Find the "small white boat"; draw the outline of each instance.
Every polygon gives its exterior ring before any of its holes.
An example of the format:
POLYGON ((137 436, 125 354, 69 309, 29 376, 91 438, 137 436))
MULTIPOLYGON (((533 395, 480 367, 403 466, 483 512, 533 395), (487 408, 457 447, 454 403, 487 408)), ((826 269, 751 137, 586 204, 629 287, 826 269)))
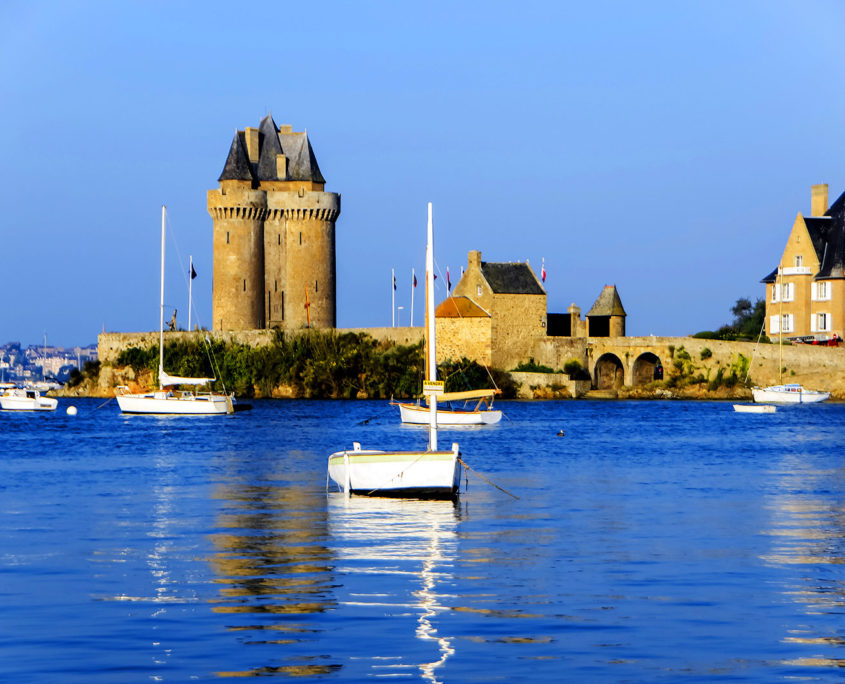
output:
POLYGON ((799 404, 806 403, 817 403, 829 399, 830 393, 822 391, 804 389, 800 384, 789 384, 777 385, 764 388, 755 387, 751 389, 754 402, 763 403, 799 404))
POLYGON ((159 389, 156 391, 133 393, 128 386, 122 385, 115 388, 115 396, 121 411, 125 413, 146 414, 209 415, 234 413, 234 395, 209 392, 185 391, 173 391, 167 388, 178 386, 199 386, 213 382, 216 378, 197 378, 173 376, 167 374, 163 368, 164 332, 164 283, 166 208, 162 205, 161 244, 161 285, 159 361, 159 389))
POLYGON ((776 406, 769 404, 734 404, 733 408, 735 412, 746 413, 776 413, 776 406))
POLYGON ((353 442, 353 449, 332 453, 328 460, 328 475, 345 494, 423 498, 453 498, 457 496, 460 477, 458 443, 453 443, 450 451, 439 451, 437 447, 438 396, 443 394, 443 383, 436 380, 436 347, 434 329, 433 247, 432 206, 428 203, 426 266, 427 333, 429 340, 426 350, 427 374, 428 382, 424 383, 423 390, 428 399, 429 444, 425 451, 392 451, 362 450, 359 442, 353 442))
POLYGON ((361 495, 424 498, 453 498, 458 491, 460 472, 458 465, 459 449, 457 443, 453 443, 451 451, 392 451, 362 450, 359 442, 353 442, 353 449, 333 453, 328 460, 328 475, 344 492, 361 495))
POLYGON ((55 398, 43 397, 38 390, 29 388, 17 388, 7 388, 0 396, 0 407, 2 410, 33 411, 51 411, 56 409, 58 403, 55 398))
MULTIPOLYGON (((437 408, 437 425, 477 425, 498 423, 502 417, 502 411, 492 409, 492 399, 500 390, 488 389, 446 393, 439 396, 438 402, 480 399, 473 409, 455 409, 437 408)), ((393 402, 400 410, 401 422, 411 424, 429 424, 429 407, 418 403, 393 402)))

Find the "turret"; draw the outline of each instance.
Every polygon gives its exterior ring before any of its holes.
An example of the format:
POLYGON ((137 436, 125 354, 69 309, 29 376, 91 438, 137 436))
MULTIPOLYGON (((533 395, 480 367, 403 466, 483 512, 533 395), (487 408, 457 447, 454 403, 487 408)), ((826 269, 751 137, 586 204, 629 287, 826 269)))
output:
POLYGON ((220 189, 208 192, 208 206, 214 220, 215 243, 214 328, 231 329, 250 318, 259 312, 259 320, 247 327, 267 327, 298 328, 309 324, 313 327, 334 327, 336 322, 335 222, 340 212, 340 195, 323 191, 325 183, 306 133, 293 131, 290 125, 278 127, 269 114, 262 120, 258 129, 248 129, 236 136, 240 146, 234 143, 220 180, 220 189), (236 214, 240 221, 260 220, 260 280, 263 286, 257 297, 238 299, 228 285, 232 271, 253 273, 252 262, 245 254, 234 260, 224 246, 218 255, 219 235, 227 217, 219 211, 219 206, 232 204, 233 192, 247 214, 236 214), (218 289, 218 264, 221 260, 219 271, 225 279, 218 289), (248 311, 234 313, 239 307, 246 307, 248 311), (247 211, 254 205, 255 213, 247 211))

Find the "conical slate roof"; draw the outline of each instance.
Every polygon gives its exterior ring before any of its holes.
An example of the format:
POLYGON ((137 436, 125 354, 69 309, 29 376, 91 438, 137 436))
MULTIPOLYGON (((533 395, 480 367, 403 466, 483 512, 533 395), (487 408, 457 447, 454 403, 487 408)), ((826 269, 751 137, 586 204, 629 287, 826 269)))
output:
POLYGON ((603 289, 601 293, 586 316, 627 316, 623 307, 617 290, 615 286, 606 285, 603 289))
POLYGON ((269 114, 262 119, 259 129, 260 146, 259 159, 257 167, 257 176, 260 181, 269 180, 287 180, 284 178, 278 178, 277 173, 277 166, 276 159, 278 155, 283 153, 278 134, 278 129, 270 114, 269 114))
POLYGON ((254 176, 251 167, 243 138, 244 133, 236 131, 230 149, 224 168, 217 181, 232 180, 245 180, 254 181, 254 176))
POLYGON ((282 149, 288 160, 288 180, 295 180, 312 181, 318 183, 325 183, 306 133, 302 132, 295 132, 291 133, 279 133, 278 136, 282 149))

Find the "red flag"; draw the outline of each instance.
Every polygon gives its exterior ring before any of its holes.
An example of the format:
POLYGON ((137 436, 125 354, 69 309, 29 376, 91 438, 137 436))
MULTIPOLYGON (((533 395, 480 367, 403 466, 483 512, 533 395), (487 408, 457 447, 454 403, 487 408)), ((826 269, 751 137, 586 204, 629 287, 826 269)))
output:
POLYGON ((417 280, 415 275, 414 274, 413 281, 413 287, 415 288, 417 285, 417 280))
POLYGON ((541 269, 541 276, 542 282, 545 282, 546 277, 546 273, 544 265, 543 265, 541 269))

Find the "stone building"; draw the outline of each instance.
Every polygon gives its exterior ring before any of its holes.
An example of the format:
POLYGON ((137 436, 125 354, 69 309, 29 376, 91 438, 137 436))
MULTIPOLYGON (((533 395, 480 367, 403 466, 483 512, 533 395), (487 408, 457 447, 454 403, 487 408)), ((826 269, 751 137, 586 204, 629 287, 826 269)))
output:
POLYGON ((845 338, 845 192, 828 208, 828 185, 820 184, 811 187, 811 216, 805 217, 798 212, 777 267, 762 280, 766 289, 766 331, 771 336, 782 334, 790 338, 824 341, 836 336, 845 338))
POLYGON ((334 327, 336 323, 335 223, 340 212, 340 194, 325 192, 325 183, 306 133, 293 131, 290 125, 277 126, 268 114, 256 129, 249 127, 235 134, 217 188, 207 192, 207 208, 213 220, 213 330, 242 330, 278 327, 294 329, 309 325, 313 327, 334 327))
POLYGON ((625 337, 625 330, 626 314, 617 290, 615 286, 606 285, 587 314, 587 323, 586 336, 593 337, 625 337))
MULTIPOLYGON (((499 367, 505 365, 513 358, 527 358, 531 355, 536 338, 546 335, 546 317, 547 295, 540 281, 528 263, 511 262, 507 263, 481 262, 481 251, 469 251, 468 256, 468 267, 453 291, 455 298, 465 297, 489 315, 490 325, 491 365, 499 367)), ((438 330, 438 343, 442 339, 438 330)))

